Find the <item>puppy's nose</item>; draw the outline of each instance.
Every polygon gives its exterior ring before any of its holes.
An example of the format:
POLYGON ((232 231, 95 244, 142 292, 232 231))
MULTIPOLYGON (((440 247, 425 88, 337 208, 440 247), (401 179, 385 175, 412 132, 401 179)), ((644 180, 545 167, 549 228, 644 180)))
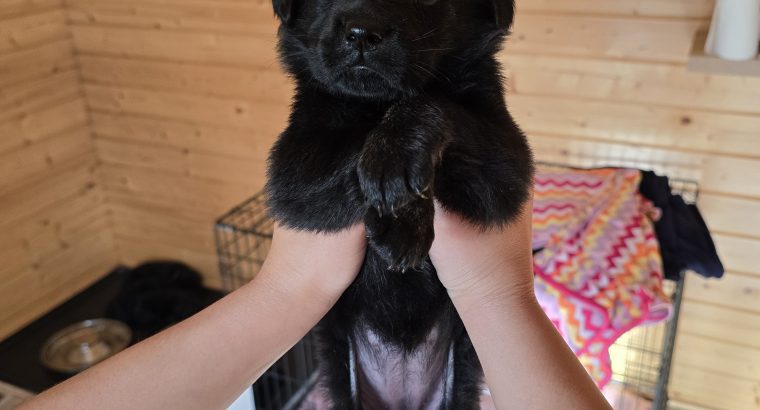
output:
POLYGON ((364 51, 373 50, 383 42, 384 36, 382 27, 373 21, 363 19, 359 20, 357 19, 347 21, 345 27, 345 39, 348 44, 360 51, 364 51))

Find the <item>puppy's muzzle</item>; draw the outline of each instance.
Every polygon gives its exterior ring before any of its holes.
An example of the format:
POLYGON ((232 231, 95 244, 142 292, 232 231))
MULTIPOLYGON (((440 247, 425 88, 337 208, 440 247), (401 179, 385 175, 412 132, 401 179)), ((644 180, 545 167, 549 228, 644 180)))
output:
POLYGON ((345 41, 348 46, 362 53, 373 51, 382 46, 384 40, 388 30, 383 27, 379 24, 367 18, 354 18, 346 21, 345 26, 345 41))

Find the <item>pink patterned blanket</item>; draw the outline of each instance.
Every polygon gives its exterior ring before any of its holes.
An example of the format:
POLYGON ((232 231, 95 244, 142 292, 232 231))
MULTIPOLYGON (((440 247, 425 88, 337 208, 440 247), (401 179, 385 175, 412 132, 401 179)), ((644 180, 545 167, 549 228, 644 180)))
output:
POLYGON ((533 249, 539 249, 535 255, 535 292, 544 310, 600 387, 608 384, 612 373, 608 349, 623 333, 637 326, 666 320, 671 315, 671 305, 662 288, 663 280, 662 263, 651 217, 656 218, 657 210, 638 193, 641 172, 637 170, 616 169, 570 170, 564 168, 542 167, 537 174, 534 208, 534 230, 533 249))

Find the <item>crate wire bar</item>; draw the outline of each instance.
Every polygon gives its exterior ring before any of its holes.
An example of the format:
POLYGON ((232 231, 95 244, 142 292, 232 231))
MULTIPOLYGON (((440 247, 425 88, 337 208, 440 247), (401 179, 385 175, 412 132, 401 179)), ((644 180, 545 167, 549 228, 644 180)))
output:
MULTIPOLYGON (((685 279, 677 282, 666 281, 666 289, 672 294, 673 316, 669 322, 636 328, 622 336, 610 349, 613 368, 613 375, 611 385, 634 395, 621 395, 617 402, 613 401, 612 406, 617 410, 635 410, 651 403, 654 410, 666 409, 668 398, 667 389, 685 279)), ((226 291, 233 291, 253 279, 260 270, 271 244, 273 223, 267 216, 265 195, 260 193, 233 209, 218 220, 215 227, 215 236, 222 282, 226 291)), ((310 333, 261 377, 254 386, 254 395, 258 410, 294 410, 316 383, 317 369, 315 336, 310 333)), ((698 183, 685 179, 671 179, 672 190, 683 197, 687 203, 696 203, 699 195, 698 183)), ((569 166, 550 164, 554 166, 569 166)))

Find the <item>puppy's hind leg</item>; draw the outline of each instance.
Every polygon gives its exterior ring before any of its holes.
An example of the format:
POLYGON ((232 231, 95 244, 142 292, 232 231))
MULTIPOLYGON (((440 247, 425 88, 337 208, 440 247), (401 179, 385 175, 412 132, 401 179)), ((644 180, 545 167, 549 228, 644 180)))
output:
POLYGON ((358 400, 357 394, 355 363, 349 338, 337 335, 321 324, 318 330, 318 335, 320 347, 320 374, 324 388, 323 393, 329 396, 330 410, 361 410, 361 406, 358 400))
POLYGON ((474 348, 467 334, 463 332, 461 336, 456 339, 454 343, 453 354, 453 364, 454 372, 452 392, 447 392, 449 397, 443 408, 446 410, 479 410, 481 397, 483 389, 483 375, 481 367, 474 348))

